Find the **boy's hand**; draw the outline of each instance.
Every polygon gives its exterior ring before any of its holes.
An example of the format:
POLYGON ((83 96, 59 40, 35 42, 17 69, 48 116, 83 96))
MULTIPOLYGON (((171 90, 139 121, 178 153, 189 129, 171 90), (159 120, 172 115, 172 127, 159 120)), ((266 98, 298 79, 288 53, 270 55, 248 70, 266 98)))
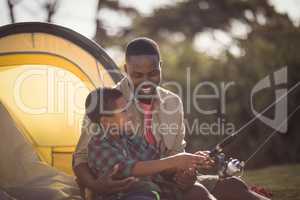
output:
POLYGON ((209 156, 209 151, 198 151, 193 154, 198 155, 200 155, 204 157, 205 157, 205 159, 203 163, 201 163, 203 164, 198 166, 199 168, 208 169, 212 167, 213 167, 213 166, 215 163, 213 159, 209 156))
POLYGON ((115 192, 119 192, 128 190, 132 185, 134 183, 138 181, 138 179, 134 177, 130 177, 120 180, 113 180, 113 176, 117 175, 119 169, 119 165, 115 165, 112 171, 107 176, 99 177, 95 182, 95 191, 102 193, 110 194, 115 192))
POLYGON ((177 154, 171 157, 171 165, 178 170, 193 170, 197 168, 198 168, 198 166, 204 165, 206 161, 206 157, 202 155, 186 153, 179 153, 181 154, 177 154))

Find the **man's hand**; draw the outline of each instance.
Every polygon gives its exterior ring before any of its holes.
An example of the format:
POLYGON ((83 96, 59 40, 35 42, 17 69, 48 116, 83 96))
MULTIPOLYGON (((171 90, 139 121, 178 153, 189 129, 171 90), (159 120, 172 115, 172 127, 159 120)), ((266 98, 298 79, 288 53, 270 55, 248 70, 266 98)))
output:
POLYGON ((183 170, 177 171, 174 177, 174 181, 177 183, 180 189, 185 190, 189 188, 194 185, 197 179, 196 172, 196 170, 195 169, 192 169, 188 170, 183 170))
MULTIPOLYGON (((181 189, 185 190, 192 186, 195 182, 197 179, 197 173, 195 168, 190 168, 188 169, 182 170, 178 170, 175 175, 174 178, 175 181, 181 189)), ((211 168, 214 164, 214 162, 209 156, 209 152, 207 151, 199 151, 193 154, 203 157, 202 158, 202 162, 198 163, 197 164, 197 168, 207 169, 211 168)))
POLYGON ((119 165, 115 165, 112 171, 106 176, 100 177, 97 179, 95 181, 93 185, 94 185, 92 189, 94 192, 101 193, 110 194, 116 192, 125 191, 129 189, 132 185, 134 183, 138 181, 138 179, 134 177, 130 177, 120 180, 113 180, 113 176, 117 175, 117 174, 119 170, 119 165))

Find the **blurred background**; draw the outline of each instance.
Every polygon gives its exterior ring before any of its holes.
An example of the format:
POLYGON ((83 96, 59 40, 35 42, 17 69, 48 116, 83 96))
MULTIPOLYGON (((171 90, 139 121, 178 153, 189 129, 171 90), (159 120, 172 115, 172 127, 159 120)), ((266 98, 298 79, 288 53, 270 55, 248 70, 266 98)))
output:
MULTIPOLYGON (((191 125, 196 120, 205 123, 211 124, 221 119, 226 123, 233 123, 236 130, 253 118, 253 114, 250 107, 250 100, 251 90, 259 80, 286 66, 288 70, 288 80, 287 87, 292 88, 300 79, 300 0, 168 0, 155 1, 147 0, 142 1, 134 0, 13 0, 0 0, 0 25, 18 22, 31 21, 39 21, 53 23, 68 27, 93 40, 104 47, 121 69, 124 62, 124 49, 127 42, 138 36, 147 36, 157 41, 161 49, 163 63, 162 67, 164 81, 177 81, 183 88, 182 98, 185 110, 186 123, 191 125), (219 111, 215 114, 207 115, 199 113, 187 98, 199 82, 209 81, 221 90, 221 83, 235 82, 226 93, 226 113, 220 112, 220 99, 198 102, 201 108, 215 108, 219 111), (186 81, 189 72, 191 81, 186 81)), ((296 112, 288 121, 288 130, 286 134, 275 134, 264 146, 247 164, 246 169, 251 169, 246 176, 250 181, 268 186, 279 193, 286 192, 280 199, 298 199, 297 189, 300 185, 300 168, 298 164, 300 160, 300 113, 296 112), (278 173, 278 179, 267 177, 278 173), (287 181, 291 181, 291 185, 281 185, 287 181), (254 169, 259 171, 250 171, 254 169)), ((243 136, 238 138, 226 151, 231 155, 245 161, 274 130, 257 119, 255 122, 243 130, 243 136)), ((195 134, 188 130, 186 138, 188 144, 187 151, 192 152, 210 148, 227 135, 225 134, 195 134)), ((274 87, 258 94, 256 109, 261 111, 275 100, 274 87)), ((288 113, 293 112, 300 103, 300 94, 299 89, 288 95, 288 113)), ((212 94, 211 87, 201 87, 201 94, 212 94)), ((274 117, 274 107, 265 114, 270 118, 274 117)), ((177 93, 175 87, 167 87, 177 93)))

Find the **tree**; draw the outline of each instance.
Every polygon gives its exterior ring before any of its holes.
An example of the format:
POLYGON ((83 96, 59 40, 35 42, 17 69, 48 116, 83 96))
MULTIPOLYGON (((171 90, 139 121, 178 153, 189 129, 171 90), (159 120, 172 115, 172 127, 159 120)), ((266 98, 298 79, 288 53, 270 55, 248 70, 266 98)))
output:
MULTIPOLYGON (((190 0, 180 2, 171 6, 160 8, 154 11, 153 15, 135 21, 136 29, 141 33, 158 40, 162 48, 164 65, 164 77, 170 80, 175 80, 185 87, 186 81, 183 75, 186 67, 191 67, 192 82, 191 87, 195 87, 197 81, 209 81, 217 83, 221 81, 233 81, 239 85, 227 94, 226 119, 233 121, 239 127, 251 119, 253 115, 250 109, 250 92, 253 86, 263 77, 287 65, 289 72, 289 88, 299 82, 300 57, 298 55, 300 44, 300 30, 293 23, 286 14, 277 13, 267 0, 244 1, 240 0, 226 0, 222 1, 214 0, 190 0), (230 34, 233 20, 237 20, 251 29, 245 38, 232 37, 242 53, 238 56, 234 56, 227 50, 218 58, 211 58, 193 49, 193 41, 196 35, 208 29, 220 29, 226 31, 230 34), (185 39, 178 42, 170 40, 172 34, 182 33, 185 39)), ((251 167, 273 164, 292 162, 299 162, 300 138, 298 131, 300 127, 296 121, 299 116, 299 111, 289 122, 289 129, 286 135, 276 134, 249 165, 251 167)), ((257 121, 244 130, 244 136, 238 139, 228 150, 234 156, 245 160, 258 146, 274 130, 257 121)), ((188 145, 188 150, 192 152, 199 149, 204 149, 212 146, 224 136, 193 135, 187 135, 188 145)), ((186 117, 190 123, 200 118, 201 122, 212 122, 219 116, 203 116, 193 109, 186 117)), ((259 100, 261 109, 274 101, 273 93, 265 92, 259 100)), ((289 112, 299 106, 300 98, 299 93, 289 98, 289 112)), ((204 102, 207 108, 214 106, 215 102, 204 102)), ((186 107, 188 103, 183 97, 183 102, 186 107)), ((271 112, 268 113, 272 117, 271 112)))
POLYGON ((118 35, 113 36, 109 36, 109 35, 106 29, 103 25, 103 24, 102 20, 98 17, 101 15, 101 10, 104 9, 108 9, 115 12, 124 13, 132 18, 133 18, 140 15, 139 14, 137 10, 133 7, 122 6, 118 0, 98 0, 95 19, 96 25, 96 31, 95 35, 93 39, 98 43, 104 46, 120 45, 120 43, 124 43, 124 37, 132 30, 128 29, 121 29, 118 34, 118 35), (122 38, 123 39, 118 39, 118 38, 122 38))
POLYGON ((7 0, 7 4, 9 9, 9 12, 11 23, 15 23, 16 19, 15 21, 14 6, 20 2, 22 0, 7 0))
POLYGON ((46 11, 47 13, 47 17, 46 21, 50 23, 52 22, 53 15, 55 14, 58 8, 59 2, 59 0, 49 0, 45 2, 43 6, 43 7, 46 11))

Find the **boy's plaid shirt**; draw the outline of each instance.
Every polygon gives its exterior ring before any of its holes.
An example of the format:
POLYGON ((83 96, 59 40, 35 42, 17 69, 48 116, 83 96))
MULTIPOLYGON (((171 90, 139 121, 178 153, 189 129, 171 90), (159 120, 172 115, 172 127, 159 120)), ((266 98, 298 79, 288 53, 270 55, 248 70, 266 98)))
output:
MULTIPOLYGON (((119 171, 118 178, 124 178, 132 176, 132 169, 136 162, 141 161, 157 160, 161 158, 160 152, 158 152, 156 147, 148 143, 143 136, 136 136, 132 137, 127 135, 122 135, 117 138, 113 138, 110 136, 102 137, 104 136, 100 134, 92 137, 88 145, 88 164, 93 174, 97 177, 105 176, 110 172, 116 164, 119 164, 119 171)), ((140 189, 150 191, 155 191, 160 192, 161 196, 169 197, 174 200, 179 199, 178 196, 181 192, 177 188, 175 183, 166 180, 159 174, 147 177, 143 177, 143 183, 140 188, 136 188, 133 190, 140 189)), ((116 194, 104 197, 100 195, 97 199, 116 199, 125 194, 120 192, 116 194)))
POLYGON ((131 176, 131 171, 134 165, 138 161, 142 161, 159 159, 160 157, 159 153, 154 146, 147 143, 143 136, 129 136, 125 134, 120 135, 118 138, 113 138, 109 135, 105 136, 99 134, 92 137, 88 145, 88 164, 93 173, 96 177, 100 177, 109 173, 117 163, 121 169, 119 170, 120 174, 118 174, 120 178, 125 178, 131 176))

